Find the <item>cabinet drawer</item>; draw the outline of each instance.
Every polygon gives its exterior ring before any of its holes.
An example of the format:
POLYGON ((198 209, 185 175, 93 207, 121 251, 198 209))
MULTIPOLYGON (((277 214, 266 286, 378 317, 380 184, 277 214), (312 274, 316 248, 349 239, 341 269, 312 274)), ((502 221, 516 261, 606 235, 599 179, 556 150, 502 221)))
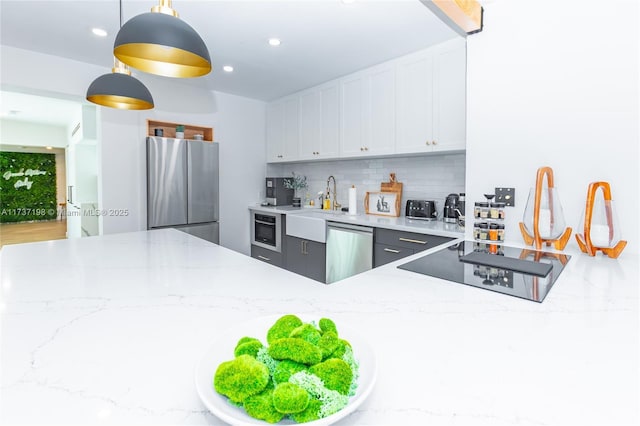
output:
POLYGON ((283 265, 282 253, 266 249, 255 245, 251 245, 251 257, 255 258, 278 267, 282 267, 283 265))
POLYGON ((379 243, 374 244, 374 267, 378 267, 394 261, 411 255, 417 251, 411 249, 385 244, 379 243))
POLYGON ((453 238, 430 235, 403 231, 397 231, 380 228, 376 228, 376 243, 392 245, 398 247, 411 249, 417 252, 428 249, 453 240, 453 238))

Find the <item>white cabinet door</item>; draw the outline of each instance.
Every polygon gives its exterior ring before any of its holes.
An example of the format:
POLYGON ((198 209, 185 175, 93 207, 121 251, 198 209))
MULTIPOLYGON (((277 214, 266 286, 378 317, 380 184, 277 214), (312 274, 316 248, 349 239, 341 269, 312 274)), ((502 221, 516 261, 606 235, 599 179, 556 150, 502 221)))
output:
POLYGON ((321 142, 321 95, 319 90, 310 90, 301 94, 299 99, 300 103, 300 134, 299 155, 301 159, 310 159, 317 158, 321 142))
POLYGON ((299 115, 300 111, 299 104, 299 99, 298 95, 284 100, 284 146, 283 161, 293 161, 299 159, 300 124, 300 119, 299 115))
POLYGON ((273 162, 295 161, 299 158, 300 124, 299 96, 293 96, 273 102, 267 105, 267 162, 273 162))
POLYGON ((338 158, 339 154, 340 127, 339 104, 339 84, 335 82, 304 91, 299 95, 300 109, 300 134, 299 155, 300 159, 338 158))
POLYGON ((396 153, 406 153, 464 150, 466 145, 466 102, 466 50, 464 40, 453 40, 403 58, 398 62, 397 75, 397 126, 396 153))
POLYGON ((409 153, 432 151, 433 117, 433 92, 432 88, 433 72, 433 58, 430 51, 422 51, 417 54, 411 55, 399 61, 397 68, 397 114, 396 153, 409 153))
POLYGON ((328 84, 319 88, 320 96, 320 134, 316 157, 323 158, 336 158, 339 156, 340 142, 340 107, 339 86, 337 82, 328 84))
POLYGON ((434 122, 433 143, 433 150, 448 150, 465 149, 466 145, 466 51, 464 43, 449 43, 435 49, 434 60, 434 104, 433 118, 434 122))
POLYGON ((395 140, 395 67, 391 64, 384 66, 372 68, 342 80, 341 107, 342 118, 341 125, 341 157, 390 154, 394 152, 395 140))
POLYGON ((268 104, 267 107, 267 162, 274 162, 283 161, 284 155, 284 103, 280 101, 276 101, 268 104))
POLYGON ((395 149, 395 133, 396 121, 395 117, 396 107, 396 94, 395 67, 392 65, 388 65, 372 69, 367 76, 368 90, 365 91, 365 103, 366 107, 364 136, 365 154, 372 155, 392 154, 395 149))
POLYGON ((340 155, 343 157, 364 155, 364 127, 365 95, 366 83, 363 74, 357 74, 357 75, 346 78, 341 81, 341 104, 340 108, 341 112, 341 146, 340 155))

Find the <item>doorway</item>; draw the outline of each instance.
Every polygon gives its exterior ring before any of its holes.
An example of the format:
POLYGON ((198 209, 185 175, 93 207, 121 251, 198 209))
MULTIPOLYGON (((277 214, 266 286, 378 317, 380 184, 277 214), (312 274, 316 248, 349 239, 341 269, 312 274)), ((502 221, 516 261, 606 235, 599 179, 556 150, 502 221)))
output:
POLYGON ((8 91, 0 91, 0 181, 2 197, 0 201, 0 248, 5 245, 78 237, 99 234, 96 215, 83 219, 81 209, 86 206, 97 207, 98 192, 97 157, 98 142, 96 124, 98 120, 95 106, 72 100, 8 91), (74 219, 67 220, 73 213, 74 219), (83 232, 83 225, 88 229, 83 232))

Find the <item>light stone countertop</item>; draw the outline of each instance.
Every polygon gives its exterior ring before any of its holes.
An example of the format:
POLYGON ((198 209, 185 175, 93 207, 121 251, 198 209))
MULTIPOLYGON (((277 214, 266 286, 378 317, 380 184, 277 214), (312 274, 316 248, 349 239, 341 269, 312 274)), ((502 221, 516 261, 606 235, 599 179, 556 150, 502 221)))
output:
POLYGON ((342 212, 324 211, 318 208, 314 209, 308 208, 295 208, 291 206, 273 207, 258 206, 249 206, 250 210, 259 212, 283 214, 283 215, 294 214, 298 215, 319 214, 326 216, 326 221, 332 221, 374 227, 425 234, 455 238, 462 238, 465 230, 454 223, 446 223, 440 220, 430 221, 410 219, 403 216, 399 217, 389 217, 360 213, 356 215, 352 215, 342 212))
POLYGON ((345 425, 605 425, 638 424, 639 374, 638 257, 625 253, 617 260, 575 253, 542 304, 396 269, 397 265, 426 254, 426 251, 328 286, 172 229, 7 246, 0 249, 1 335, 0 424, 146 424, 222 424, 201 403, 194 387, 194 365, 218 335, 232 325, 263 316, 291 313, 328 317, 357 331, 372 345, 378 362, 378 379, 371 395, 358 410, 339 423, 345 425))

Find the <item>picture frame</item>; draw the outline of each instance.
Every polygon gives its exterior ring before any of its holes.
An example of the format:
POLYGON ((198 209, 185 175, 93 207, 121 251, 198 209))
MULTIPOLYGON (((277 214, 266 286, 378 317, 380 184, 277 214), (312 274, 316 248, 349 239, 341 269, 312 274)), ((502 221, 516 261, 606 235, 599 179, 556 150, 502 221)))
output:
POLYGON ((379 192, 366 192, 364 201, 366 214, 395 217, 400 217, 400 207, 401 197, 398 192, 389 192, 381 191, 379 192))

